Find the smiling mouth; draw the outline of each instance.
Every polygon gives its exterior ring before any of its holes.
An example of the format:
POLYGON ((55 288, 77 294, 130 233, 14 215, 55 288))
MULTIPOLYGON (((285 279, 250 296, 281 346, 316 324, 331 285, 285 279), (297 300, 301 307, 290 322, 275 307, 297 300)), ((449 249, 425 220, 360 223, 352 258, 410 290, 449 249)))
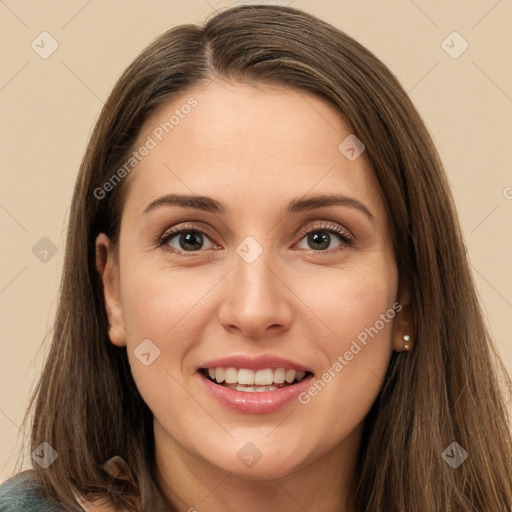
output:
POLYGON ((275 391, 283 388, 292 386, 302 381, 313 377, 313 373, 308 371, 303 371, 287 370, 283 368, 269 368, 262 370, 254 371, 247 369, 232 368, 200 368, 199 373, 212 382, 222 387, 244 392, 260 392, 275 391))

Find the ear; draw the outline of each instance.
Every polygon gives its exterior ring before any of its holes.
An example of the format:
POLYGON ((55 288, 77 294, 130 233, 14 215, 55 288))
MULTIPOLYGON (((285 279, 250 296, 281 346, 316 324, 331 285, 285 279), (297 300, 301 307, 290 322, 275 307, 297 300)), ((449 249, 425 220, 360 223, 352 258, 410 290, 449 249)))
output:
POLYGON ((400 352, 412 349, 414 342, 414 338, 413 334, 414 330, 414 325, 412 311, 410 290, 409 286, 405 285, 400 287, 397 299, 398 304, 396 310, 397 311, 394 328, 393 339, 393 350, 400 352), (409 340, 404 340, 404 335, 409 335, 409 340), (409 347, 409 349, 405 348, 406 343, 409 347))
POLYGON ((96 239, 96 267, 101 281, 103 285, 103 292, 105 309, 108 317, 110 326, 108 331, 110 340, 114 345, 121 346, 126 346, 126 332, 124 328, 124 319, 120 296, 119 271, 115 256, 108 237, 102 232, 96 239))

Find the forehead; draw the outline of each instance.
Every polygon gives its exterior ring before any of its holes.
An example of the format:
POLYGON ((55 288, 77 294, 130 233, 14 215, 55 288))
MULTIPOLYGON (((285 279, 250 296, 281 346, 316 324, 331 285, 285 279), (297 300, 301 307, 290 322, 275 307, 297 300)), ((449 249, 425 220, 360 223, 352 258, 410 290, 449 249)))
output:
POLYGON ((311 93, 280 86, 252 85, 213 81, 204 86, 187 90, 154 112, 145 123, 139 135, 135 148, 150 147, 129 176, 129 187, 126 204, 140 212, 156 196, 166 193, 182 193, 212 196, 235 207, 250 205, 261 208, 289 197, 300 197, 310 193, 352 193, 373 203, 375 211, 382 210, 383 206, 375 185, 371 169, 364 152, 353 161, 340 148, 340 144, 353 134, 353 129, 331 103, 311 93))

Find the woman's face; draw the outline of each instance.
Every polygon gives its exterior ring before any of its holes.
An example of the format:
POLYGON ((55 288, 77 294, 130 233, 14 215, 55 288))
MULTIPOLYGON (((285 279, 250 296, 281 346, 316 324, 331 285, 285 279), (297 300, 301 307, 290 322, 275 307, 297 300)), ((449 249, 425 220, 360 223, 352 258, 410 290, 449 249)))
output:
POLYGON ((191 89, 150 116, 136 145, 138 164, 127 178, 129 186, 122 216, 117 262, 104 235, 98 238, 98 267, 104 283, 106 306, 113 327, 110 332, 112 342, 127 349, 133 376, 142 396, 154 415, 157 451, 199 462, 248 478, 281 477, 322 458, 356 452, 363 421, 382 386, 392 350, 403 350, 404 297, 398 295, 398 276, 385 209, 364 151, 353 137, 351 128, 330 104, 304 91, 213 81, 205 89, 191 89), (212 383, 207 370, 217 378, 240 383, 212 383), (267 387, 246 385, 253 379, 267 387), (287 378, 303 381, 288 385, 287 378))

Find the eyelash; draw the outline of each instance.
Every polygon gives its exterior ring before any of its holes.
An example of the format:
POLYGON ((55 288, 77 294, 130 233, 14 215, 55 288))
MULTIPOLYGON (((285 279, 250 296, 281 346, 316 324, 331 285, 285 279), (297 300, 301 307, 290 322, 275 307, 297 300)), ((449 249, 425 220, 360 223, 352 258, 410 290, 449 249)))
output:
MULTIPOLYGON (((339 248, 331 250, 317 250, 311 249, 312 252, 319 253, 324 253, 331 254, 342 250, 348 247, 353 247, 355 243, 354 239, 347 231, 336 224, 327 221, 320 226, 315 226, 303 228, 300 233, 301 240, 310 233, 319 232, 323 232, 334 233, 340 240, 341 244, 339 248)), ((200 250, 196 251, 177 251, 166 245, 169 240, 180 234, 193 231, 207 237, 211 240, 213 238, 205 227, 199 228, 192 224, 185 224, 178 227, 173 227, 168 229, 154 241, 154 245, 159 247, 168 252, 181 255, 193 256, 198 252, 204 252, 200 250)))

